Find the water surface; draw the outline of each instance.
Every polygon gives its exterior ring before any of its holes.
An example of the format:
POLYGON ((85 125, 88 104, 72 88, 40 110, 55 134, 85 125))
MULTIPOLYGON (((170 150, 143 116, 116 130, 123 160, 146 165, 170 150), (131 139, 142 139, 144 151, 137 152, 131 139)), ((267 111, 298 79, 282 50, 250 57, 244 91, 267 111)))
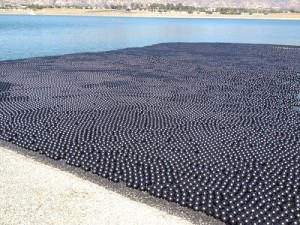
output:
POLYGON ((17 59, 31 57, 65 54, 79 52, 94 52, 112 50, 129 47, 138 47, 165 42, 213 42, 246 43, 283 44, 290 45, 300 45, 300 20, 264 20, 242 19, 194 19, 152 18, 108 17, 70 16, 43 16, 17 15, 0 15, 0 60, 17 59))

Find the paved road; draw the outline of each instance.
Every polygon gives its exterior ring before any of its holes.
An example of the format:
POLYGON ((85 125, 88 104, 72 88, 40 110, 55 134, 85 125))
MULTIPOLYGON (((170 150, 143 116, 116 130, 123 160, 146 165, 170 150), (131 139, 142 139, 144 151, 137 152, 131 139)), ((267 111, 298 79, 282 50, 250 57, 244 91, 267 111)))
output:
MULTIPOLYGON (((37 224, 41 225, 46 224, 70 224, 74 225, 78 224, 125 225, 145 224, 150 225, 168 224, 185 225, 194 224, 194 222, 179 216, 173 215, 167 212, 138 201, 133 200, 128 197, 70 173, 45 164, 11 150, 0 147, 0 224, 7 224, 11 225, 18 224, 37 224)), ((204 214, 204 220, 198 219, 196 223, 202 225, 215 224, 213 218, 210 223, 204 214)))

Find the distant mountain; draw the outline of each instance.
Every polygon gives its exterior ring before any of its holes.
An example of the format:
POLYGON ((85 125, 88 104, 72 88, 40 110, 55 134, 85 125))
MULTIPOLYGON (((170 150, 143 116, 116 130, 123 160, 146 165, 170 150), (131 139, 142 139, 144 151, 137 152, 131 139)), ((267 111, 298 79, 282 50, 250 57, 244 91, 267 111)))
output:
POLYGON ((67 6, 65 5, 88 6, 100 6, 104 4, 126 4, 134 2, 137 3, 164 3, 162 4, 171 3, 175 4, 179 3, 183 3, 185 5, 199 6, 208 7, 216 7, 214 8, 223 7, 233 7, 256 8, 269 8, 292 9, 300 9, 300 0, 217 0, 213 1, 209 0, 0 0, 0 4, 8 3, 21 4, 31 4, 50 5, 67 6))

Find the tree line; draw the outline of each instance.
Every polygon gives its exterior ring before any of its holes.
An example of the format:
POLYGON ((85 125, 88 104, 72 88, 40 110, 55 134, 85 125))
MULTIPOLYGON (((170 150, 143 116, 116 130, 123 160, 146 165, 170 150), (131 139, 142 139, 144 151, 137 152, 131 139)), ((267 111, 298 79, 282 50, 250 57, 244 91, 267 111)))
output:
POLYGON ((124 10, 128 11, 135 10, 140 10, 156 12, 160 12, 160 13, 172 11, 186 12, 190 14, 195 13, 205 12, 207 14, 211 14, 215 12, 226 15, 239 15, 243 13, 253 14, 254 13, 261 13, 265 14, 272 13, 281 13, 285 12, 298 13, 300 12, 294 9, 289 10, 273 9, 268 9, 234 8, 227 7, 217 8, 200 7, 184 5, 181 3, 177 4, 167 3, 168 4, 156 3, 147 4, 139 3, 132 3, 130 4, 103 4, 92 7, 90 6, 84 6, 68 5, 64 6, 52 5, 45 5, 33 4, 17 6, 9 4, 0 5, 0 9, 5 9, 22 8, 34 10, 40 10, 44 8, 67 8, 86 9, 101 8, 117 10, 124 10))

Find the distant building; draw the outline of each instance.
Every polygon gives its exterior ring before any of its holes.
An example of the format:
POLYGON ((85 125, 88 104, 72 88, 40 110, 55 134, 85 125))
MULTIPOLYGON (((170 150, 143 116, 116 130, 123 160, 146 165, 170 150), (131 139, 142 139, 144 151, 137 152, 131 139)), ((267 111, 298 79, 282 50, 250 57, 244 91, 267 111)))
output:
POLYGON ((205 11, 212 12, 216 12, 217 8, 209 8, 205 11))

